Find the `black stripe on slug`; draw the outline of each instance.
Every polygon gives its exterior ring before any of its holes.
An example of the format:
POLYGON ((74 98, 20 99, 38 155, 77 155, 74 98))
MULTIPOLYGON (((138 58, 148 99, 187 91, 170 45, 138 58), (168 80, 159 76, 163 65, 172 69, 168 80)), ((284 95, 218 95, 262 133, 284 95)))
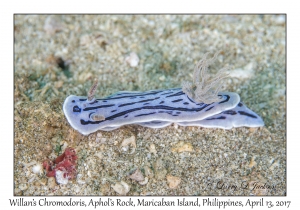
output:
POLYGON ((146 103, 142 105, 147 105, 151 103, 146 103))
POLYGON ((243 106, 243 104, 239 102, 238 106, 241 107, 243 106))
POLYGON ((114 112, 118 110, 113 110, 110 112, 114 112))
POLYGON ((132 105, 136 103, 137 102, 131 102, 133 103, 128 103, 119 105, 118 107, 124 107, 122 106, 132 105))
POLYGON ((228 110, 221 113, 223 113, 223 114, 236 115, 237 113, 237 112, 232 110, 228 110))
POLYGON ((172 101, 173 103, 178 102, 184 100, 182 99, 179 99, 172 101))
POLYGON ((247 116, 253 118, 257 118, 257 117, 253 115, 243 111, 239 111, 238 110, 239 114, 247 116))
POLYGON ((140 103, 145 102, 152 101, 160 98, 161 97, 157 97, 153 99, 149 99, 136 102, 136 103, 140 103))
POLYGON ((165 102, 163 101, 162 101, 158 104, 163 104, 165 102))
MULTIPOLYGON (((104 120, 100 121, 86 121, 82 119, 80 121, 82 125, 95 124, 100 124, 106 121, 107 120, 113 120, 117 118, 132 112, 141 110, 146 109, 151 109, 156 110, 160 109, 167 110, 171 110, 169 111, 165 111, 165 113, 172 115, 172 111, 178 111, 193 112, 197 112, 201 111, 210 105, 204 104, 202 107, 198 108, 193 108, 191 109, 179 107, 173 108, 175 107, 166 106, 162 105, 154 106, 147 106, 139 107, 131 109, 121 112, 117 113, 114 115, 108 117, 104 120)), ((161 113, 161 111, 158 112, 161 113)))
POLYGON ((138 103, 141 103, 155 100, 160 98, 161 97, 156 97, 156 98, 144 100, 139 101, 130 103, 122 104, 117 107, 121 107, 131 105, 138 103))
POLYGON ((81 110, 78 106, 74 106, 73 108, 73 112, 81 112, 81 110))
POLYGON ((72 103, 75 103, 75 100, 72 100, 72 103))
POLYGON ((93 107, 88 107, 83 109, 83 111, 87 111, 96 109, 100 108, 104 108, 108 107, 115 106, 115 104, 111 104, 109 105, 105 105, 93 107))
POLYGON ((215 107, 213 106, 209 108, 204 111, 208 111, 212 109, 213 108, 215 107))
POLYGON ((219 119, 217 120, 221 119, 224 120, 222 119, 226 119, 226 117, 224 116, 219 116, 221 117, 213 118, 209 118, 205 120, 214 120, 219 119))
POLYGON ((157 112, 150 112, 152 113, 143 114, 135 115, 134 117, 144 116, 154 114, 157 112))
POLYGON ((186 105, 190 104, 187 102, 182 103, 185 105, 186 105))
POLYGON ((137 103, 135 102, 131 102, 133 103, 122 104, 117 107, 127 106, 137 103))
POLYGON ((79 99, 79 101, 86 101, 88 99, 79 99))
POLYGON ((166 96, 166 98, 171 97, 178 96, 186 94, 181 91, 180 91, 176 93, 171 95, 166 96))

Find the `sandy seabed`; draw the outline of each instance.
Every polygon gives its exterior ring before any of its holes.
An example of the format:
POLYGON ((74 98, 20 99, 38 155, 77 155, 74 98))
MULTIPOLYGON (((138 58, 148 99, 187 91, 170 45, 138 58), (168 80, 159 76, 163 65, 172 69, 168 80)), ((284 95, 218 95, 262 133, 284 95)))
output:
POLYGON ((15 67, 14 80, 14 195, 21 195, 181 195, 286 195, 286 53, 285 48, 286 24, 284 15, 54 15, 15 15, 14 36, 15 67), (99 131, 88 136, 83 136, 71 127, 63 114, 62 105, 68 95, 86 95, 95 77, 99 80, 99 86, 96 93, 99 98, 122 90, 139 91, 180 87, 182 82, 192 80, 194 64, 207 52, 215 53, 221 51, 216 62, 209 68, 212 73, 228 65, 232 67, 231 78, 226 81, 224 90, 238 93, 245 104, 263 118, 265 126, 261 128, 236 128, 229 130, 194 127, 182 127, 175 124, 162 129, 152 129, 135 125, 125 126, 109 132, 99 131), (68 147, 73 147, 78 154, 77 169, 77 177, 65 185, 56 183, 54 178, 48 178, 44 170, 36 171, 45 159, 53 160, 68 147), (139 170, 146 181, 141 183, 129 177, 135 169, 139 170), (140 58, 137 67, 125 61, 132 52, 140 58), (127 146, 124 142, 130 142, 127 146))

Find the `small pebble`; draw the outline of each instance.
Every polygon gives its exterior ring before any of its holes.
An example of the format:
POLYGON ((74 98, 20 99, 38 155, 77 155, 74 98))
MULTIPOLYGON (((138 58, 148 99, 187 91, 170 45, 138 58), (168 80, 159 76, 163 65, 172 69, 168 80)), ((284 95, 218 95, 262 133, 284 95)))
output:
POLYGON ((54 177, 49 177, 48 180, 48 186, 51 190, 52 189, 56 186, 57 186, 56 182, 54 177))
POLYGON ((148 182, 148 177, 144 177, 146 178, 144 180, 139 182, 140 185, 146 185, 148 182))
POLYGON ((167 181, 170 189, 176 189, 180 183, 181 181, 182 180, 178 177, 176 177, 171 175, 167 175, 167 181))
POLYGON ((48 179, 44 178, 40 180, 40 184, 44 186, 47 184, 48 179))
POLYGON ((130 178, 139 182, 141 181, 145 181, 143 180, 145 179, 142 173, 139 169, 136 169, 131 172, 130 173, 129 178, 130 178))
POLYGON ((194 150, 192 145, 190 144, 192 143, 186 143, 183 141, 178 142, 175 146, 175 147, 172 148, 172 152, 179 152, 177 153, 186 152, 193 152, 194 150))
POLYGON ((23 191, 27 189, 28 188, 27 184, 20 184, 19 189, 23 191))
POLYGON ((133 52, 131 52, 129 56, 125 58, 125 60, 131 67, 135 67, 138 66, 139 60, 139 58, 137 54, 133 52))
POLYGON ((67 141, 63 141, 65 142, 61 142, 60 145, 63 145, 61 147, 61 151, 65 151, 65 150, 68 146, 68 145, 67 141))
POLYGON ((111 185, 111 186, 115 191, 116 192, 120 195, 125 195, 130 191, 130 187, 126 182, 122 181, 121 182, 117 182, 115 185, 111 185))
POLYGON ((153 144, 150 144, 149 150, 151 154, 152 152, 155 156, 157 152, 155 146, 155 144, 151 143, 153 144))
POLYGON ((61 81, 58 81, 54 82, 54 84, 55 88, 59 89, 59 88, 63 87, 64 82, 60 80, 61 81))
POLYGON ((164 81, 165 80, 165 76, 163 75, 159 77, 160 82, 161 81, 164 81))
POLYGON ((255 159, 253 156, 249 164, 250 169, 251 168, 257 165, 256 161, 255 163, 255 159))
POLYGON ((122 151, 126 152, 129 150, 129 146, 130 144, 133 148, 131 153, 129 154, 133 154, 135 152, 136 146, 136 141, 135 136, 130 136, 132 137, 123 140, 121 144, 121 147, 120 147, 122 151))

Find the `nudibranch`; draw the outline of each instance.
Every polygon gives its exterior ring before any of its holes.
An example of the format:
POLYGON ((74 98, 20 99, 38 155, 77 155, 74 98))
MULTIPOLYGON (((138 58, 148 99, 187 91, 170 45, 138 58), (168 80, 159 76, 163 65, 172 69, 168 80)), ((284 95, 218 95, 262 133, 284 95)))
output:
MULTIPOLYGON (((241 102, 238 94, 231 92, 224 92, 214 91, 210 88, 205 89, 208 94, 216 94, 211 96, 208 102, 195 100, 192 96, 197 94, 198 98, 203 98, 204 93, 199 91, 199 84, 203 89, 204 80, 203 83, 196 83, 195 88, 191 83, 185 88, 177 88, 162 90, 153 90, 144 92, 130 91, 121 91, 105 98, 99 99, 93 97, 96 88, 94 84, 88 96, 77 96, 71 95, 67 97, 63 105, 63 110, 66 117, 71 126, 82 134, 87 135, 98 130, 109 131, 116 129, 124 125, 133 124, 151 128, 162 128, 176 122, 179 126, 198 126, 210 128, 217 128, 230 129, 234 127, 260 127, 264 125, 262 118, 248 108, 245 104, 241 102), (216 98, 212 101, 211 102, 211 98, 216 98)), ((197 66, 197 70, 202 70, 205 74, 206 69, 216 57, 216 54, 213 59, 206 60, 207 53, 197 66)), ((220 82, 218 78, 215 80, 208 80, 212 83, 205 86, 211 86, 216 81, 220 82)), ((225 77, 221 73, 218 77, 225 77)))

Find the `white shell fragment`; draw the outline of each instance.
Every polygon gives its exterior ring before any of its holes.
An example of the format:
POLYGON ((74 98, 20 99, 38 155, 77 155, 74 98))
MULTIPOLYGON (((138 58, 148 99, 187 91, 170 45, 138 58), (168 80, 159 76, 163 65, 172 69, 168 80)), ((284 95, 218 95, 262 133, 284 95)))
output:
POLYGON ((170 189, 176 189, 179 185, 181 181, 181 178, 170 175, 167 175, 167 181, 170 189))
POLYGON ((98 130, 110 131, 118 128, 124 125, 135 124, 151 128, 160 128, 165 127, 173 123, 183 126, 199 126, 204 127, 229 129, 235 127, 259 127, 264 125, 263 120, 255 113, 249 109, 241 102, 238 94, 230 92, 219 92, 220 101, 209 104, 195 102, 184 93, 181 88, 175 88, 164 90, 153 90, 145 92, 138 92, 122 91, 102 99, 96 99, 91 102, 84 96, 76 96, 72 95, 66 98, 63 106, 63 110, 68 121, 72 127, 84 135, 87 135, 98 130), (102 116, 101 119, 95 118, 95 116, 102 116))
POLYGON ((125 60, 131 67, 135 67, 138 66, 139 60, 139 58, 137 54, 133 52, 131 52, 129 56, 125 58, 125 60))
POLYGON ((137 182, 141 185, 146 185, 147 184, 149 179, 147 178, 149 177, 144 177, 146 178, 142 181, 137 182))
POLYGON ((57 170, 55 174, 56 175, 56 179, 57 183, 62 184, 67 184, 68 182, 68 177, 64 177, 64 175, 66 172, 67 171, 63 171, 57 170))
POLYGON ((41 174, 43 171, 43 167, 39 162, 38 164, 32 167, 32 172, 36 174, 41 174))
POLYGON ((136 146, 136 141, 135 136, 130 136, 132 137, 123 140, 120 146, 120 148, 123 152, 127 152, 129 149, 129 145, 133 146, 132 147, 132 150, 130 154, 133 154, 135 152, 136 146))
POLYGON ((126 182, 122 181, 121 182, 117 182, 115 185, 111 185, 111 186, 114 190, 115 191, 120 195, 125 195, 130 191, 130 187, 126 182))
POLYGON ((130 172, 129 177, 130 178, 139 182, 144 181, 145 178, 144 177, 142 173, 139 169, 134 169, 134 170, 130 172))

